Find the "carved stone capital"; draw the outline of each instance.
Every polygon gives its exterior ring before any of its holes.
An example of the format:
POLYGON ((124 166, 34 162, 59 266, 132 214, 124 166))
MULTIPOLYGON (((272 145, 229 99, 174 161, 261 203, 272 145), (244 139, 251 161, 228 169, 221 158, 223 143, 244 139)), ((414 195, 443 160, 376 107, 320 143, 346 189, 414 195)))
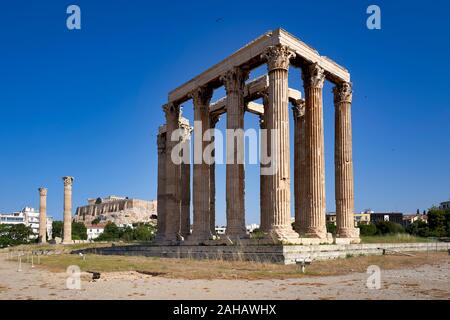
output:
POLYGON ((273 70, 280 69, 288 70, 291 58, 295 57, 295 53, 286 46, 278 44, 280 45, 272 46, 267 48, 265 53, 262 54, 262 58, 267 60, 267 64, 269 72, 273 70))
POLYGON ((170 121, 175 121, 180 119, 181 117, 181 106, 173 103, 168 103, 162 106, 163 110, 165 113, 166 118, 167 122, 170 121))
POLYGON ((42 187, 38 189, 38 190, 40 194, 40 196, 47 196, 47 188, 44 188, 42 187))
POLYGON ((292 109, 294 118, 296 118, 304 116, 305 112, 305 100, 301 99, 298 99, 292 102, 293 104, 292 109))
POLYGON ((340 104, 338 103, 344 102, 351 103, 352 101, 352 84, 349 82, 344 82, 337 85, 333 88, 334 100, 335 105, 340 104))
POLYGON ((64 182, 64 186, 66 187, 67 186, 72 186, 74 179, 74 178, 70 176, 66 176, 62 178, 64 182))
POLYGON ((213 89, 209 87, 199 87, 190 92, 188 96, 193 99, 194 108, 202 107, 200 108, 206 108, 209 106, 213 93, 213 89))
POLYGON ((302 76, 304 83, 305 88, 310 87, 319 88, 323 88, 325 77, 324 69, 320 67, 317 63, 315 63, 306 67, 303 71, 302 76))
POLYGON ((241 68, 236 67, 230 70, 220 77, 220 80, 223 82, 227 95, 234 93, 238 93, 239 95, 244 96, 245 81, 248 80, 249 72, 241 69, 241 68))

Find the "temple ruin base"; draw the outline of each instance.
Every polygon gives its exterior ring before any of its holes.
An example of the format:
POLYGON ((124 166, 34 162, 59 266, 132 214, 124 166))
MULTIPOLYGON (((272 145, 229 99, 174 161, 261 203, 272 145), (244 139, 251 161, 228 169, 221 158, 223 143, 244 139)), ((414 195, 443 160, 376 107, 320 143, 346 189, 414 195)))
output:
POLYGON ((140 245, 118 246, 99 248, 92 248, 81 250, 72 251, 73 255, 81 252, 90 254, 113 255, 142 256, 172 258, 205 259, 218 260, 244 261, 267 262, 286 264, 295 264, 297 261, 306 259, 315 260, 325 260, 341 258, 347 258, 351 256, 378 255, 388 254, 401 252, 436 251, 444 251, 450 249, 450 243, 438 242, 440 243, 402 243, 388 244, 384 243, 376 244, 354 244, 308 245, 250 245, 216 246, 172 246, 140 245))

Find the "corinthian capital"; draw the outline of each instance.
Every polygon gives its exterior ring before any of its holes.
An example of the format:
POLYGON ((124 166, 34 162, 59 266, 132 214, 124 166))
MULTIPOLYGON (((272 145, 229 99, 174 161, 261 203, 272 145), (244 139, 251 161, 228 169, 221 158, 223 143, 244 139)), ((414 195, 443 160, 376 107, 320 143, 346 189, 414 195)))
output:
POLYGON ((292 109, 294 118, 296 118, 304 116, 305 112, 305 100, 301 99, 296 99, 298 100, 293 101, 293 104, 292 109))
POLYGON ((223 75, 220 78, 224 85, 227 95, 230 95, 230 93, 237 93, 243 96, 244 94, 245 82, 248 78, 249 72, 241 69, 241 68, 236 67, 228 71, 223 75))
POLYGON ((305 68, 304 72, 302 73, 302 77, 304 82, 304 86, 307 87, 323 88, 325 77, 324 69, 320 67, 317 63, 313 63, 305 68))
POLYGON ((194 108, 203 107, 208 107, 213 94, 213 89, 209 87, 205 86, 203 87, 196 88, 196 89, 189 93, 189 97, 193 99, 193 102, 194 108))
POLYGON ((337 85, 333 88, 334 98, 335 105, 342 102, 346 102, 351 103, 352 101, 352 84, 349 82, 344 82, 337 85))
POLYGON ((181 117, 181 106, 173 103, 168 103, 162 106, 163 110, 165 113, 167 123, 172 122, 177 120, 179 121, 181 117))
POLYGON ((267 60, 267 64, 269 72, 273 70, 280 69, 288 70, 289 66, 289 62, 291 58, 295 57, 295 53, 286 46, 278 44, 280 45, 272 46, 267 48, 265 53, 262 54, 262 58, 267 60))
POLYGON ((64 186, 72 186, 74 179, 74 178, 70 176, 66 176, 62 178, 64 182, 64 186))
POLYGON ((42 187, 38 189, 39 192, 41 196, 46 196, 47 194, 47 189, 42 187))

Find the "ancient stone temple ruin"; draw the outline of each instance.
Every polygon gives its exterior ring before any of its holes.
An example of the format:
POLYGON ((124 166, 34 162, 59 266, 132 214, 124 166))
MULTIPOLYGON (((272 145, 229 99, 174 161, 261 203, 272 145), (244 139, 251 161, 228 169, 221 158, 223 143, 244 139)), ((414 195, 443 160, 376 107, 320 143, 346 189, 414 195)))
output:
MULTIPOLYGON (((352 90, 349 71, 318 52, 284 30, 277 29, 261 36, 225 59, 169 93, 167 103, 163 106, 166 122, 160 129, 158 135, 158 228, 157 243, 165 245, 229 244, 251 242, 245 230, 245 180, 244 164, 234 161, 226 164, 226 182, 215 182, 215 164, 203 162, 193 164, 193 210, 192 233, 190 226, 190 164, 173 162, 171 158, 172 151, 180 142, 189 141, 192 130, 187 119, 181 116, 181 105, 192 98, 194 109, 194 121, 201 121, 201 126, 194 126, 193 135, 203 135, 205 131, 214 127, 220 118, 225 118, 227 129, 244 129, 244 113, 249 112, 260 118, 260 129, 267 129, 271 155, 277 159, 277 169, 271 174, 262 174, 265 165, 261 163, 260 190, 260 223, 267 242, 276 243, 310 244, 329 243, 359 243, 359 231, 355 228, 353 215, 354 203, 351 114, 352 90), (337 231, 335 240, 326 230, 324 143, 324 134, 322 93, 325 80, 334 84, 335 134, 335 188, 337 231), (226 235, 219 238, 215 233, 215 183, 226 183, 226 235), (301 98, 301 92, 288 86, 288 71, 290 67, 301 69, 305 97, 301 98), (254 79, 248 79, 250 71, 264 64, 267 66, 267 75, 254 79), (290 150, 289 121, 289 112, 293 113, 294 123, 294 150, 290 150), (226 98, 211 102, 214 90, 222 86, 226 89, 226 98), (295 229, 291 225, 291 200, 295 203, 295 229), (292 174, 290 167, 290 152, 294 152, 294 169, 292 174), (290 180, 294 178, 294 198, 291 199, 290 180), (178 128, 183 130, 175 139, 172 135, 178 128), (263 104, 255 103, 262 98, 263 104)), ((194 150, 203 151, 210 142, 194 142, 194 150)), ((236 160, 235 152, 226 156, 236 160)), ((236 135, 233 139, 245 139, 236 135)), ((243 140, 234 145, 243 145, 243 140)))
POLYGON ((151 222, 156 221, 157 215, 156 209, 157 205, 156 201, 149 201, 137 199, 133 199, 126 197, 110 196, 105 198, 98 198, 88 199, 88 205, 79 207, 77 207, 75 221, 84 223, 89 226, 93 220, 97 219, 101 222, 113 222, 118 225, 130 224, 140 222, 151 222))

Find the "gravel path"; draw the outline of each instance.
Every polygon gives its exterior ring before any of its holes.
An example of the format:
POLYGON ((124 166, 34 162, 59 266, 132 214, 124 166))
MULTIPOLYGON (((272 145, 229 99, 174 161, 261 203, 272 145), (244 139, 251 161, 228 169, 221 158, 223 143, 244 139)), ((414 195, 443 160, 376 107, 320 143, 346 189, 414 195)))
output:
POLYGON ((381 290, 371 289, 366 288, 366 282, 369 275, 365 273, 355 273, 338 276, 316 277, 307 277, 300 279, 274 280, 194 280, 170 279, 145 275, 134 272, 121 273, 103 273, 100 280, 92 282, 88 274, 82 274, 81 290, 70 290, 66 288, 66 280, 68 275, 64 273, 53 273, 40 268, 31 268, 29 264, 23 264, 21 273, 17 271, 18 267, 17 262, 6 261, 4 257, 0 257, 0 299, 240 299, 379 299, 450 299, 450 261, 445 261, 438 265, 424 265, 415 269, 402 269, 381 271, 381 290))

